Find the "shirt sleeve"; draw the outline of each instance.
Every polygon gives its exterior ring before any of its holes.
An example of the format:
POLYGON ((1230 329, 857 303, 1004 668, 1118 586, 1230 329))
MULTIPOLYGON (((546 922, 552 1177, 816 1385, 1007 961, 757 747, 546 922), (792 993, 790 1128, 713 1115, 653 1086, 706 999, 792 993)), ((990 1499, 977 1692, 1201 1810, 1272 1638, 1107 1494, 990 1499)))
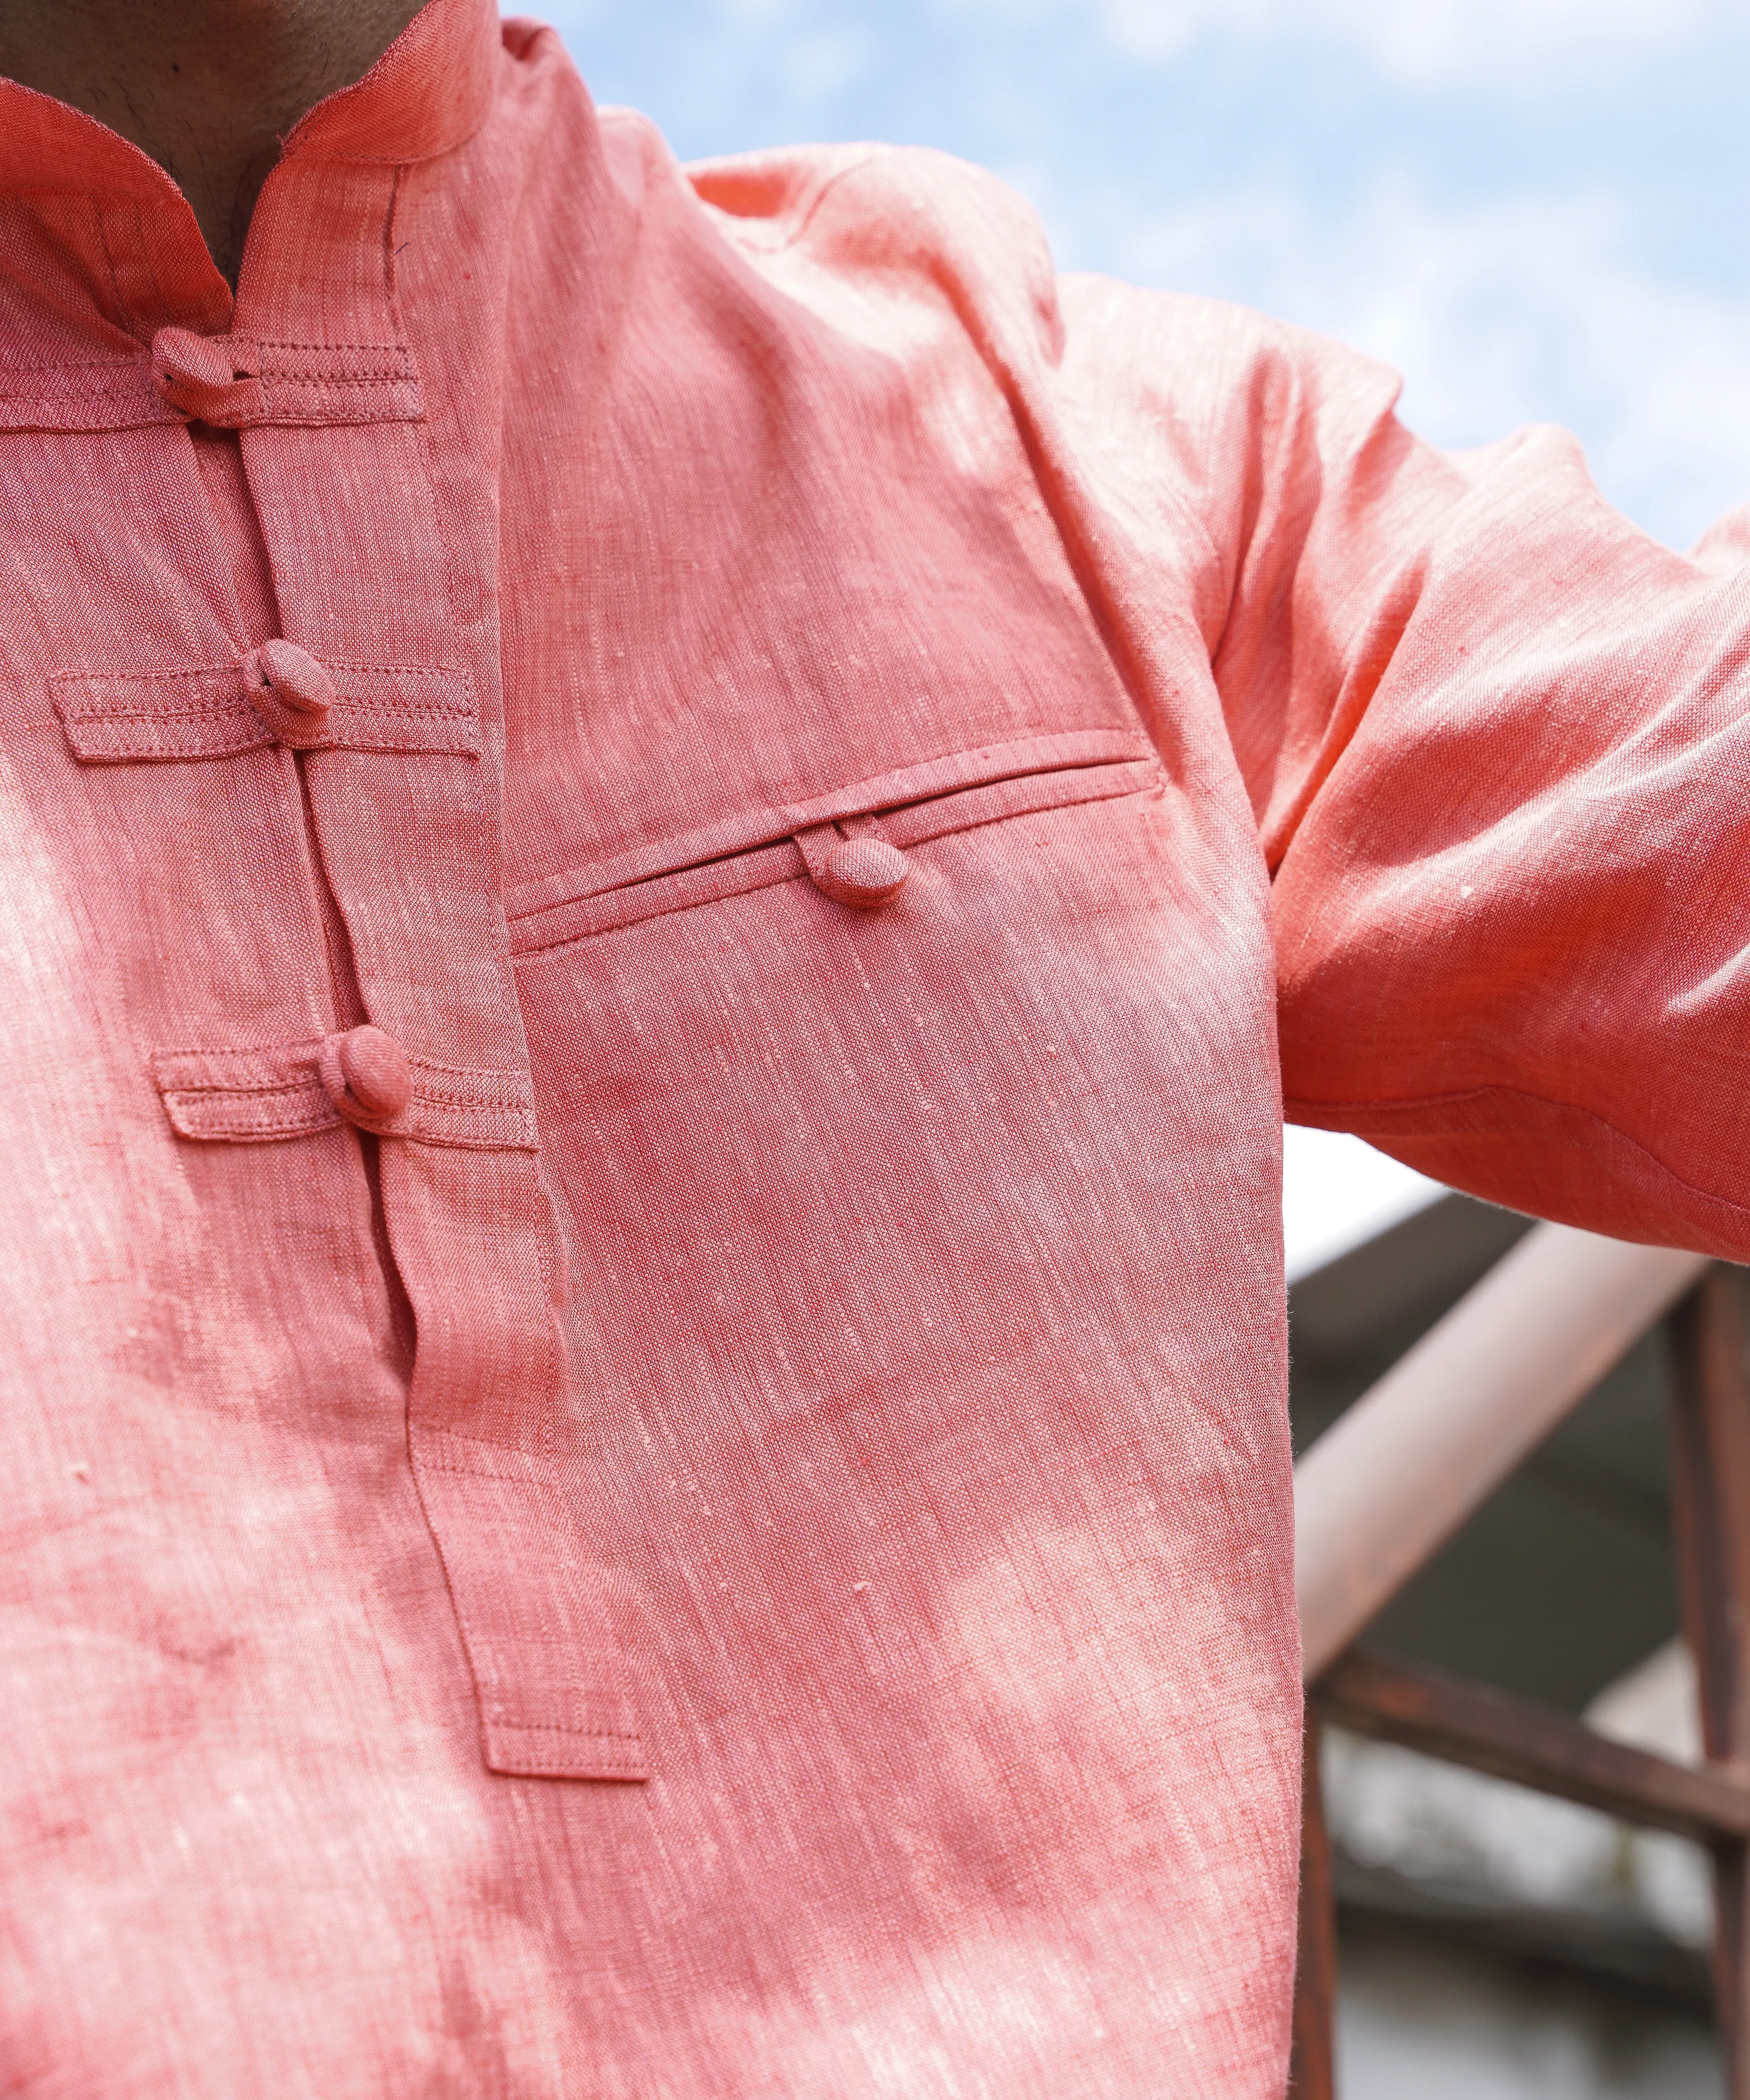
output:
POLYGON ((1285 1114, 1293 1121, 1355 1132, 1428 1174, 1499 1203, 1621 1237, 1750 1256, 1750 914, 1745 875, 1750 814, 1750 595, 1743 517, 1728 518, 1690 555, 1675 554, 1635 529, 1601 500, 1571 438, 1536 427, 1479 453, 1448 456, 1413 438, 1396 419, 1393 376, 1333 345, 1262 324, 1239 363, 1246 382, 1204 422, 1200 506, 1225 579, 1223 617, 1210 655, 1226 718, 1272 869, 1285 1114))
POLYGON ((1620 1236, 1750 1259, 1750 924, 1744 864, 1750 810, 1750 512, 1727 521, 1687 556, 1651 540, 1603 503, 1571 437, 1536 427, 1476 453, 1448 454, 1415 439, 1397 419, 1395 375, 1342 346, 1223 303, 1056 273, 1032 214, 992 179, 934 154, 844 148, 763 157, 694 170, 693 180, 755 264, 848 337, 909 364, 923 423, 945 429, 943 458, 998 482, 1015 434, 1140 710, 1188 792, 1202 796, 1233 867, 1235 910, 1251 910, 1259 841, 1272 884, 1285 1109, 1290 1121, 1355 1132, 1448 1184, 1512 1207, 1620 1236))

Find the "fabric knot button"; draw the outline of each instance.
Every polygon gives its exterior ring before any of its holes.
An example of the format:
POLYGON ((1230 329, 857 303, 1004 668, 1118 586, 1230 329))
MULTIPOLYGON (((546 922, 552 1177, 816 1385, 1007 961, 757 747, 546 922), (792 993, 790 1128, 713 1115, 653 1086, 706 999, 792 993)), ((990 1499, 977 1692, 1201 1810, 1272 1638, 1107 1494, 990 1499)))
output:
POLYGON ((906 884, 910 868, 904 852, 888 840, 870 836, 859 836, 844 840, 830 849, 816 877, 818 886, 834 900, 862 909, 874 909, 890 901, 906 884))
POLYGON ((306 714, 326 714, 335 699, 334 682, 325 668, 306 651, 285 640, 273 640, 263 646, 258 658, 261 674, 277 697, 291 708, 306 714))
POLYGON ((377 1122, 392 1118, 407 1107, 413 1091, 410 1062, 402 1046, 385 1030, 367 1024, 329 1037, 322 1047, 321 1077, 334 1105, 348 1120, 377 1122))
POLYGON ((185 405, 184 397, 208 394, 231 386, 235 376, 229 345, 180 327, 169 326, 158 330, 152 345, 153 377, 161 391, 173 399, 173 405, 185 405))

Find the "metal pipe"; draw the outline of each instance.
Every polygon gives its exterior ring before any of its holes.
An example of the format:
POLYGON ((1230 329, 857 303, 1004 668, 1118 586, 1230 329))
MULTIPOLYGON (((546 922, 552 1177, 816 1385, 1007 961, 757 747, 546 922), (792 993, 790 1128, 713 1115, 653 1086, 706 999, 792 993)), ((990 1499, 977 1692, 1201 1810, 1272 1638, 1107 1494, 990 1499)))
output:
POLYGON ((1633 1245, 1546 1224, 1532 1232, 1304 1454, 1295 1469, 1296 1575, 1306 1678, 1311 1679, 1345 1648, 1636 1341, 1699 1277, 1708 1258, 1680 1251, 1633 1245))

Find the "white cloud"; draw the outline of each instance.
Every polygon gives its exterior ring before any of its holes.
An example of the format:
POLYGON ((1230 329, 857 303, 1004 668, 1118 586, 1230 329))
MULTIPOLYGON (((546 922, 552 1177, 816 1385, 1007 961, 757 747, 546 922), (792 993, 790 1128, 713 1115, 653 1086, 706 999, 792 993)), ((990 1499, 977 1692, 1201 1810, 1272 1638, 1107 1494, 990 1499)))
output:
POLYGON ((1711 26, 1750 20, 1748 0, 947 0, 1029 23, 1050 15, 1088 17, 1116 51, 1151 62, 1170 59, 1197 42, 1312 39, 1350 46, 1390 78, 1425 83, 1504 80, 1515 68, 1558 58, 1607 56, 1683 40, 1711 26))
POLYGON ((785 89, 796 103, 806 108, 817 104, 858 82, 868 71, 875 57, 876 42, 866 29, 849 26, 800 34, 791 40, 780 54, 777 66, 785 89))
POLYGON ((1334 33, 1367 50, 1383 72, 1403 79, 1435 80, 1497 73, 1515 63, 1579 49, 1592 51, 1679 41, 1694 32, 1709 16, 1735 11, 1711 0, 1327 0, 1318 11, 1334 33))

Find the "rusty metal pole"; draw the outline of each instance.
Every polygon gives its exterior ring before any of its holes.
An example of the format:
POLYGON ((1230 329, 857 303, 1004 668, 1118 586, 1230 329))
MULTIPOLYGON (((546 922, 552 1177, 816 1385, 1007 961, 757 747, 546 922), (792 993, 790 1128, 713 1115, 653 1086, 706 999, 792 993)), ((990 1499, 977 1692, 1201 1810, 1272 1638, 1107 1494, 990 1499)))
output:
POLYGON ((1306 1718, 1303 1753, 1302 1857, 1291 2069, 1289 2091, 1292 2100, 1335 2100, 1335 2019, 1337 1990, 1336 1907, 1329 1842, 1324 1811, 1320 1762, 1322 1724, 1311 1710, 1306 1718))
MULTIPOLYGON (((1717 1268, 1673 1316, 1673 1486, 1686 1633, 1698 1666, 1704 1745, 1708 1760, 1741 1773, 1750 1768, 1750 1370, 1740 1280, 1717 1268)), ((1717 1930, 1715 1950, 1716 2000, 1729 2100, 1750 2100, 1750 1856, 1743 1842, 1726 1841, 1715 1846, 1717 1930)))

